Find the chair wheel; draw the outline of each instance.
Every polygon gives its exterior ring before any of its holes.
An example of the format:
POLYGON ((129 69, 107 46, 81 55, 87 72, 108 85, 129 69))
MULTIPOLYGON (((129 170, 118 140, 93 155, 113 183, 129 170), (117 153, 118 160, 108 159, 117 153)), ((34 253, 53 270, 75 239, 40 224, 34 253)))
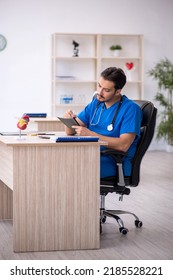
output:
POLYGON ((106 222, 106 216, 104 216, 101 218, 101 222, 104 223, 106 222))
POLYGON ((122 235, 126 235, 128 233, 128 229, 123 227, 119 228, 119 230, 122 235))
POLYGON ((135 220, 135 225, 137 228, 141 228, 143 224, 142 221, 138 220, 135 220))

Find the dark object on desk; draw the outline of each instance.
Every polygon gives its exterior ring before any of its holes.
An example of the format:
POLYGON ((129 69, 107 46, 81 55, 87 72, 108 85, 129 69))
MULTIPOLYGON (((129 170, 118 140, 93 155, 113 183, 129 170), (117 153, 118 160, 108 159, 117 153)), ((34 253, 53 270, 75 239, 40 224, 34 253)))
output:
POLYGON ((54 140, 56 142, 98 142, 99 138, 100 137, 90 136, 57 136, 59 137, 55 137, 55 138, 51 140, 54 140))
POLYGON ((55 133, 49 132, 38 132, 37 135, 40 136, 46 136, 44 135, 49 136, 55 135, 55 133))
POLYGON ((141 162, 152 140, 154 133, 156 120, 157 110, 152 103, 148 101, 138 100, 133 100, 141 107, 143 114, 143 118, 141 126, 141 135, 134 158, 132 162, 132 171, 131 176, 125 177, 123 174, 123 159, 126 154, 122 152, 109 149, 104 151, 103 153, 113 157, 116 161, 117 175, 116 177, 111 177, 101 178, 100 183, 101 206, 100 207, 100 232, 102 232, 102 224, 106 222, 106 216, 114 218, 117 222, 119 226, 119 230, 121 234, 126 235, 128 231, 128 229, 124 227, 123 221, 118 215, 124 214, 128 214, 132 215, 135 219, 135 226, 138 228, 142 227, 142 223, 137 216, 133 213, 128 211, 118 210, 109 210, 105 209, 105 198, 108 193, 115 193, 119 195, 119 200, 123 200, 123 195, 130 195, 130 187, 135 187, 139 185, 140 179, 140 168, 141 162))
MULTIPOLYGON (((55 133, 51 133, 47 132, 49 133, 39 133, 33 134, 33 136, 38 136, 39 138, 46 139, 50 139, 54 134, 55 136, 55 133)), ((30 135, 32 136, 32 134, 30 135)))
POLYGON ((48 135, 38 135, 39 138, 44 139, 50 139, 52 137, 48 135))
POLYGON ((57 117, 59 120, 69 128, 72 129, 72 130, 75 134, 75 129, 72 128, 72 126, 79 126, 79 123, 75 120, 77 119, 71 118, 67 118, 57 117))
POLYGON ((31 118, 46 118, 47 117, 47 113, 24 113, 26 114, 31 118))

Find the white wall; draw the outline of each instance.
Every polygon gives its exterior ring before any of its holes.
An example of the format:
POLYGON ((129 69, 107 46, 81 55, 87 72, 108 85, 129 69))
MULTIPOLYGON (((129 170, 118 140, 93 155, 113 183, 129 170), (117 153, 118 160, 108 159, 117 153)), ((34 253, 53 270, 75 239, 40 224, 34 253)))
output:
POLYGON ((173 22, 172 18, 173 4, 172 0, 108 0, 12 0, 0 0, 0 34, 5 35, 8 41, 7 47, 4 51, 0 52, 0 131, 16 131, 16 121, 15 116, 20 116, 25 112, 46 112, 50 115, 51 109, 51 34, 55 32, 88 33, 105 33, 144 34, 144 90, 145 98, 153 101, 153 98, 156 92, 156 83, 149 78, 146 73, 160 58, 167 57, 173 61, 173 54, 172 50, 173 40, 172 32, 173 28, 173 22))

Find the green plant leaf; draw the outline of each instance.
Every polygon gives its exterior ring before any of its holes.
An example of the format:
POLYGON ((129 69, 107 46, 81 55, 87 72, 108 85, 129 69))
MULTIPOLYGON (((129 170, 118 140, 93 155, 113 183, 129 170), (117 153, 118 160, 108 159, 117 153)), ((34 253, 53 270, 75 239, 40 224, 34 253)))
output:
POLYGON ((171 61, 167 58, 163 58, 165 59, 162 59, 156 64, 154 68, 148 71, 148 75, 152 77, 153 79, 157 81, 158 85, 158 90, 155 96, 155 99, 160 105, 163 109, 161 113, 159 114, 160 118, 160 122, 157 128, 157 139, 161 139, 161 138, 165 139, 168 143, 173 145, 173 101, 172 97, 173 91, 173 65, 171 61))

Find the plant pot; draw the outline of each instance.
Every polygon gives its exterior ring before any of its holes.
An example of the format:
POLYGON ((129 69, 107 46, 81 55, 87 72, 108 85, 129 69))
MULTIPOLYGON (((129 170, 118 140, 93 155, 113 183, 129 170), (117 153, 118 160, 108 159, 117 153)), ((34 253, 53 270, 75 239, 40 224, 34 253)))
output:
POLYGON ((120 54, 120 50, 115 50, 113 51, 112 52, 112 53, 114 57, 118 57, 120 54))

